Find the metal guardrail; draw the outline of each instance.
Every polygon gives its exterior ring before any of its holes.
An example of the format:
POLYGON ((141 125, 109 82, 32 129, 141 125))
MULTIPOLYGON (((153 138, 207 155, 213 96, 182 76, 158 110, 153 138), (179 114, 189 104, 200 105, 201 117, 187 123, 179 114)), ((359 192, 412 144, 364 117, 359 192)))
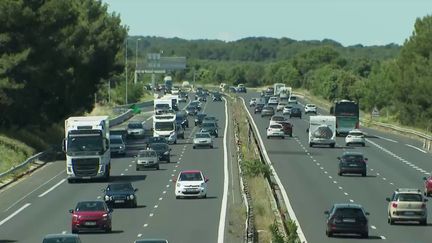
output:
MULTIPOLYGON (((2 173, 0 173, 0 180, 5 177, 12 174, 21 169, 30 163, 31 163, 38 159, 49 151, 50 150, 47 150, 34 155, 28 158, 23 162, 18 165, 14 166, 8 170, 2 173)), ((133 110, 130 109, 118 116, 112 119, 110 119, 110 127, 117 125, 127 120, 133 116, 133 110)))

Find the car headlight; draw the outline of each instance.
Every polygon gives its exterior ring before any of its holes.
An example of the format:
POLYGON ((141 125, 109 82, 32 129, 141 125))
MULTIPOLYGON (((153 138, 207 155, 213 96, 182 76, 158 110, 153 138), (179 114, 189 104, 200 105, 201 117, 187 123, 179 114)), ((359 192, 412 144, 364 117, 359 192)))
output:
POLYGON ((165 154, 163 155, 168 155, 169 153, 169 151, 167 151, 163 153, 165 154))
POLYGON ((131 200, 135 199, 134 198, 134 195, 130 195, 129 198, 131 200))
POLYGON ((181 187, 181 184, 179 183, 176 184, 177 187, 181 187))
POLYGON ((110 200, 110 197, 107 195, 105 195, 105 200, 108 201, 110 200))
POLYGON ((205 183, 201 183, 200 187, 201 185, 201 187, 205 187, 205 183))

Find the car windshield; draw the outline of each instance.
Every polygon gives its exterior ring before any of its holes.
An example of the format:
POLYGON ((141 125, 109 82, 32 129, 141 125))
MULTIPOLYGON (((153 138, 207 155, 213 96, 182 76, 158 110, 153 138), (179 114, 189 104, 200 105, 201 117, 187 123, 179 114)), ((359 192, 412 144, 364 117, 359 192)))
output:
POLYGON ((292 109, 292 106, 286 106, 283 108, 288 109, 292 109))
POLYGON ((216 121, 216 118, 214 117, 207 117, 209 116, 206 117, 202 120, 207 121, 216 121))
POLYGON ((209 123, 204 123, 203 122, 202 127, 207 128, 212 128, 216 127, 216 124, 211 122, 207 122, 209 123))
POLYGON ((400 193, 396 195, 396 200, 394 201, 400 201, 417 202, 421 202, 422 200, 422 196, 419 194, 410 193, 402 194, 404 193, 400 193))
POLYGON ((206 133, 197 133, 195 136, 195 138, 210 138, 211 137, 210 134, 206 133))
POLYGON ((162 137, 152 137, 149 139, 149 143, 166 143, 166 139, 162 137))
POLYGON ((77 243, 79 242, 77 238, 78 237, 70 236, 58 236, 58 237, 46 239, 43 240, 43 243, 77 243))
POLYGON ((133 129, 142 129, 143 127, 141 123, 129 123, 128 126, 128 128, 133 129))
POLYGON ((309 108, 315 108, 315 105, 305 105, 309 108))
POLYGON ((138 157, 156 157, 157 155, 155 151, 141 151, 140 153, 139 151, 138 157))
POLYGON ((180 176, 179 181, 202 181, 202 178, 201 173, 197 172, 193 172, 195 173, 182 173, 180 176))
POLYGON ((79 211, 77 212, 84 211, 105 211, 104 203, 102 202, 79 202, 76 207, 75 211, 79 211))
POLYGON ((158 131, 170 131, 174 130, 174 126, 173 122, 156 122, 155 125, 155 130, 158 131))
POLYGON ((129 183, 120 183, 118 184, 114 184, 108 185, 107 190, 108 191, 132 191, 133 189, 132 185, 129 183))
POLYGON ((123 142, 123 141, 120 137, 118 138, 110 138, 110 143, 115 144, 122 144, 123 142))
POLYGON ((349 135, 354 136, 363 136, 363 133, 361 132, 349 132, 349 135))
POLYGON ((270 126, 270 128, 281 129, 282 127, 283 126, 276 124, 274 124, 270 126))
POLYGON ((337 208, 335 212, 335 216, 337 217, 354 218, 360 218, 364 217, 364 213, 362 209, 358 208, 337 208))
POLYGON ((343 158, 344 161, 347 162, 363 162, 363 156, 361 155, 344 155, 343 158))
POLYGON ((273 116, 271 120, 274 121, 283 121, 286 119, 282 116, 273 116))
POLYGON ((157 150, 167 150, 168 146, 167 144, 152 144, 151 147, 152 149, 157 150))

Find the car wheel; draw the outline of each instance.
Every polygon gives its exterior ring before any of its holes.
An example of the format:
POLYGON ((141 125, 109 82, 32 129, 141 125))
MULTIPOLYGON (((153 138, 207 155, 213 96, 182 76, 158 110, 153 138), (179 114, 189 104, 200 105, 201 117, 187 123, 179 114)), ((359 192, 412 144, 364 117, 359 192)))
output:
POLYGON ((112 230, 111 226, 107 228, 106 228, 105 232, 108 233, 112 232, 112 230))
POLYGON ((326 235, 329 237, 332 237, 333 235, 334 234, 330 231, 326 231, 326 235))
POLYGON ((189 124, 187 124, 186 127, 189 128, 189 124))
POLYGON ((330 146, 331 148, 335 148, 335 144, 331 144, 330 146))
POLYGON ((362 143, 362 147, 365 147, 365 143, 362 143))
POLYGON ((204 193, 203 198, 207 198, 207 194, 205 194, 204 193))
POLYGON ((419 221, 420 225, 427 225, 427 219, 423 219, 425 220, 421 220, 420 223, 419 221))
POLYGON ((368 232, 364 232, 366 233, 362 233, 361 236, 361 237, 367 239, 365 238, 369 238, 369 236, 368 232))
POLYGON ((197 146, 193 146, 193 149, 197 148, 195 147, 197 146))
POLYGON ((366 177, 366 172, 363 172, 362 175, 362 177, 366 177))
POLYGON ((281 136, 281 139, 285 139, 285 136, 281 136))
POLYGON ((68 179, 68 183, 72 184, 73 183, 76 181, 73 179, 68 179))
POLYGON ((170 163, 170 158, 168 158, 167 161, 167 163, 170 163))
POLYGON ((210 148, 213 149, 213 145, 210 145, 210 148))
POLYGON ((292 133, 288 135, 291 137, 293 137, 292 133))
POLYGON ((177 140, 176 141, 175 139, 174 144, 177 144, 177 140))
POLYGON ((156 167, 156 170, 160 170, 160 166, 158 164, 156 167))
POLYGON ((348 143, 346 143, 346 147, 347 147, 351 144, 348 143))
POLYGON ((313 143, 309 143, 309 147, 313 147, 313 143))
POLYGON ((338 174, 340 177, 341 175, 342 177, 343 173, 339 171, 338 174))
POLYGON ((267 139, 271 138, 269 137, 271 136, 267 136, 267 139))
POLYGON ((71 234, 78 234, 79 232, 79 230, 72 228, 71 232, 73 233, 71 234))
POLYGON ((388 223, 391 225, 394 225, 395 222, 394 219, 393 220, 390 216, 388 219, 388 223))
POLYGON ((216 133, 215 138, 218 138, 218 134, 217 135, 216 133))

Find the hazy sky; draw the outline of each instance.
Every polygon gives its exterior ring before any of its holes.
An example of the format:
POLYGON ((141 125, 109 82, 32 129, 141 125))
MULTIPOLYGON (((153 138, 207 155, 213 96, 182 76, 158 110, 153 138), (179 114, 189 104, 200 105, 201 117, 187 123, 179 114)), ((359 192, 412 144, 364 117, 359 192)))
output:
POLYGON ((216 39, 231 41, 247 37, 263 36, 268 37, 286 37, 298 40, 313 40, 332 39, 346 45, 362 44, 367 45, 379 45, 391 43, 401 44, 412 34, 416 18, 432 14, 432 0, 102 0, 110 5, 109 11, 119 13, 123 24, 129 26, 129 35, 157 36, 166 37, 178 37, 186 39, 216 39))

